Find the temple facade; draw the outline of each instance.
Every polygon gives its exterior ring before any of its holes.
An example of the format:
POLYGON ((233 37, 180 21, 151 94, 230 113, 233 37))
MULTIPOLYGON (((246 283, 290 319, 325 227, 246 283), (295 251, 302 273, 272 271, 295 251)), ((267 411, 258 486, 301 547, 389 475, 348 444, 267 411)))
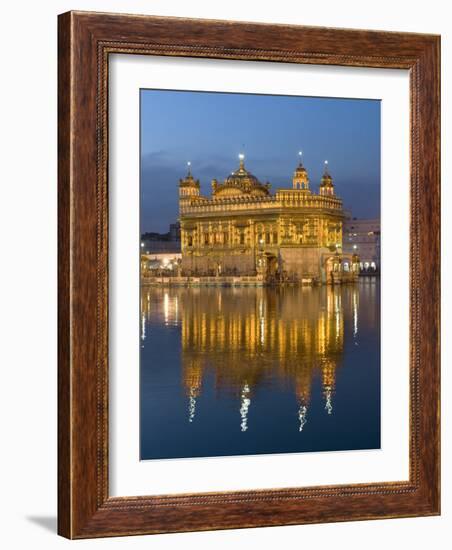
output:
POLYGON ((342 231, 344 215, 341 199, 335 195, 334 184, 326 162, 318 193, 311 191, 308 173, 301 160, 294 171, 291 188, 279 188, 272 194, 270 183, 262 183, 245 168, 244 155, 239 155, 239 167, 222 182, 213 179, 211 197, 201 196, 199 180, 195 179, 189 166, 187 175, 179 181, 179 207, 181 234, 181 275, 187 277, 252 277, 265 282, 293 282, 317 284, 350 282, 357 279, 359 268, 359 260, 356 255, 342 254, 342 231))

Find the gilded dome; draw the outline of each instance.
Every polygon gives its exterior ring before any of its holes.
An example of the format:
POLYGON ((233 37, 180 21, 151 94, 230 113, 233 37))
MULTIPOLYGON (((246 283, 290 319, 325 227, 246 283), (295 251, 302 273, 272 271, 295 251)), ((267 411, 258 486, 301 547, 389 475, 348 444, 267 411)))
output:
POLYGON ((320 187, 334 187, 332 178, 328 171, 328 168, 326 160, 325 162, 325 168, 324 173, 321 179, 320 187))
POLYGON ((304 176, 304 175, 307 176, 307 171, 306 169, 300 161, 300 162, 296 169, 295 170, 294 175, 295 177, 304 176))
POLYGON ((199 190, 200 188, 200 182, 198 178, 196 181, 191 172, 191 162, 187 163, 188 168, 186 176, 183 178, 179 179, 179 186, 182 187, 189 187, 195 188, 199 190))
POLYGON ((269 184, 263 184, 252 174, 245 168, 243 155, 239 155, 240 161, 239 168, 233 172, 225 179, 223 183, 214 185, 214 194, 216 197, 223 196, 234 196, 248 194, 262 196, 269 195, 269 184))

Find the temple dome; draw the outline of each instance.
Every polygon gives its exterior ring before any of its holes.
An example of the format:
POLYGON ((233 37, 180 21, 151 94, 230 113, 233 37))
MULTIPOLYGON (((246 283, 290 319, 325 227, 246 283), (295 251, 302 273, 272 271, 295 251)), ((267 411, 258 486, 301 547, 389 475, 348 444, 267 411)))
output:
POLYGON ((179 187, 182 188, 194 188, 198 190, 200 189, 200 183, 199 179, 195 179, 192 174, 191 171, 191 162, 188 162, 187 165, 188 168, 187 173, 185 177, 179 179, 179 187))
POLYGON ((327 187, 331 188, 334 187, 333 183, 333 179, 328 171, 327 162, 325 162, 325 166, 324 173, 321 179, 320 187, 324 187, 323 188, 327 187))
POLYGON ((330 174, 324 174, 321 179, 320 187, 333 187, 333 182, 332 178, 330 174))
POLYGON ((251 173, 245 168, 243 155, 240 155, 240 164, 238 169, 233 172, 220 184, 216 184, 214 190, 214 194, 216 197, 223 196, 233 196, 249 194, 255 196, 264 196, 269 195, 269 184, 263 184, 251 173))
POLYGON ((296 168, 294 174, 294 176, 301 176, 306 175, 307 177, 307 171, 306 169, 301 162, 300 162, 298 166, 296 168))

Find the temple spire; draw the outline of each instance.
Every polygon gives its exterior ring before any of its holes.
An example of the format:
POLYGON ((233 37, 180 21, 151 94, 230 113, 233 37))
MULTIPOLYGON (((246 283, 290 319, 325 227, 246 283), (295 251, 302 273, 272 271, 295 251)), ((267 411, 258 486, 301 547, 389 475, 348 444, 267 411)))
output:
POLYGON ((244 163, 245 155, 242 153, 241 153, 238 155, 239 159, 239 169, 244 170, 245 168, 244 163))
POLYGON ((324 196, 328 195, 333 197, 334 193, 334 187, 333 180, 329 172, 328 167, 328 160, 324 160, 324 171, 323 175, 321 179, 320 188, 320 194, 324 196))
POLYGON ((302 190, 309 191, 309 179, 307 171, 303 165, 302 160, 302 151, 298 152, 299 163, 295 170, 292 181, 293 185, 293 189, 297 189, 302 190))

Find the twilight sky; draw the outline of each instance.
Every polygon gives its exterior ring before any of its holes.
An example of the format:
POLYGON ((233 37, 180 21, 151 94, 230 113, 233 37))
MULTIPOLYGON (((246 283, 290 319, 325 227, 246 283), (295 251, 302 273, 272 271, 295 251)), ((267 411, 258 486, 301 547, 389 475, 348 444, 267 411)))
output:
POLYGON ((178 216, 178 180, 186 174, 187 161, 191 161, 192 174, 201 181, 201 194, 210 195, 212 178, 222 181, 238 166, 238 153, 245 153, 245 167, 263 182, 270 181, 273 193, 279 187, 292 188, 292 176, 298 161, 298 151, 303 151, 303 163, 309 174, 311 190, 317 192, 323 170, 324 160, 328 160, 336 191, 354 217, 380 217, 380 102, 376 100, 345 99, 179 91, 141 90, 141 231, 166 232, 170 223, 175 222, 178 216))

